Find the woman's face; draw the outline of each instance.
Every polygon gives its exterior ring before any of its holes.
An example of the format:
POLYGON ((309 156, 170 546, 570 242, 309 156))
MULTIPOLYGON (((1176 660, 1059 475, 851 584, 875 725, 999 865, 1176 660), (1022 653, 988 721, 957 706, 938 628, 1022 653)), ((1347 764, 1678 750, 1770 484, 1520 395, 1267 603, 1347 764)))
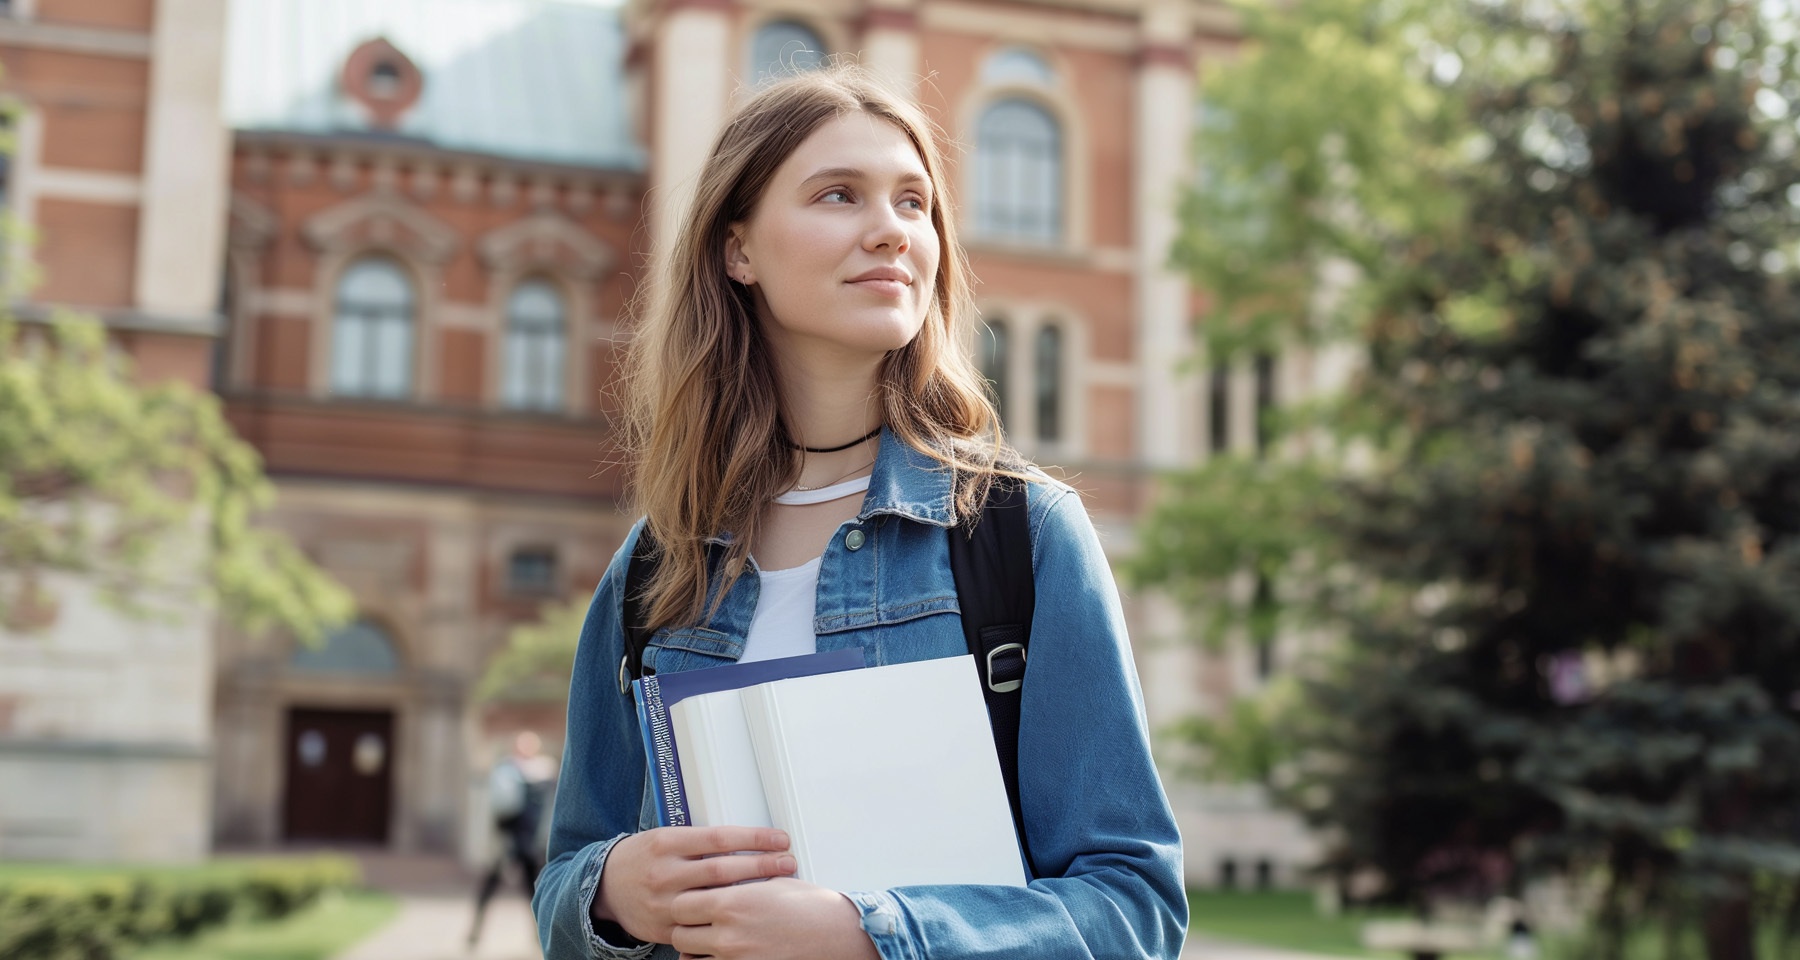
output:
POLYGON ((779 166, 747 221, 732 223, 726 251, 727 268, 736 281, 752 285, 761 325, 779 357, 793 361, 807 355, 823 361, 873 360, 910 342, 919 330, 934 297, 940 242, 929 215, 935 200, 924 165, 906 134, 891 122, 856 111, 820 126, 779 166))

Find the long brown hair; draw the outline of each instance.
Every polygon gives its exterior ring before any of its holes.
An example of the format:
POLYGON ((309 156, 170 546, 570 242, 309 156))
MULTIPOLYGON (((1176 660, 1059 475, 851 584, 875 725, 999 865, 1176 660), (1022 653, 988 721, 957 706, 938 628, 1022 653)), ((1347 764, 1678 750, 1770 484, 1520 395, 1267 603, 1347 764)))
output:
POLYGON ((1016 456, 1005 446, 993 404, 964 345, 976 315, 966 257, 956 240, 955 217, 932 124, 917 107, 881 87, 856 66, 843 63, 782 80, 750 97, 728 119, 701 173, 686 222, 669 244, 652 287, 637 301, 644 310, 629 349, 625 387, 627 439, 634 460, 633 493, 661 555, 643 598, 649 628, 701 622, 743 571, 764 505, 796 482, 803 462, 789 443, 773 356, 757 322, 751 293, 728 280, 724 254, 729 225, 750 216, 776 170, 815 129, 857 110, 893 123, 911 139, 933 186, 932 222, 941 243, 934 298, 920 331, 908 345, 889 352, 880 366, 877 389, 886 425, 899 439, 953 471, 957 516, 976 514, 994 475, 1017 473, 1016 456), (707 543, 720 534, 731 535, 709 607, 707 543))

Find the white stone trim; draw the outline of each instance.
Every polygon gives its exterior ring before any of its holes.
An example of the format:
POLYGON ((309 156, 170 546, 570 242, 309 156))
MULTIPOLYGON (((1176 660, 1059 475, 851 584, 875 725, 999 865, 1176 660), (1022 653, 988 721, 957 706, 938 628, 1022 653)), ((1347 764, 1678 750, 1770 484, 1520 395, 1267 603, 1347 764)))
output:
POLYGON ((226 211, 230 179, 231 137, 222 112, 226 5, 215 0, 158 0, 155 6, 154 55, 151 65, 143 171, 143 193, 138 226, 134 298, 139 309, 152 313, 176 315, 209 314, 216 308, 225 249, 226 211))
POLYGON ((861 62, 866 69, 883 83, 907 99, 916 102, 918 87, 921 81, 921 47, 917 31, 874 26, 865 32, 862 42, 861 62))
MULTIPOLYGON (((1170 103, 1185 104, 1195 96, 1193 69, 1145 62, 1137 67, 1133 90, 1135 130, 1132 169, 1133 239, 1138 258, 1134 281, 1136 344, 1142 377, 1137 412, 1139 458, 1148 465, 1165 469, 1190 461, 1195 453, 1185 442, 1194 435, 1192 386, 1184 388, 1181 368, 1194 354, 1189 317, 1190 292, 1187 277, 1169 266, 1168 257, 1181 228, 1177 212, 1190 169, 1190 109, 1169 110, 1170 103)), ((1177 22, 1163 30, 1185 29, 1185 21, 1177 14, 1166 15, 1177 22)), ((1151 15, 1146 13, 1146 31, 1154 33, 1151 15)))
POLYGON ((144 200, 144 186, 141 178, 130 174, 41 166, 36 171, 36 196, 100 203, 135 205, 144 200))
POLYGON ((254 313, 264 316, 282 316, 312 319, 316 304, 314 291, 301 288, 263 288, 252 291, 248 302, 254 313))
POLYGON ((93 27, 46 23, 35 20, 34 16, 16 15, 12 17, 0 17, 0 45, 15 46, 83 54, 147 59, 152 56, 154 45, 153 35, 137 32, 93 27))
POLYGON ((1136 25, 1123 20, 1116 25, 1060 16, 1051 11, 1004 8, 960 0, 939 0, 922 6, 919 14, 922 29, 971 34, 986 38, 999 37, 1033 46, 1089 49, 1129 55, 1138 49, 1139 41, 1136 25))
MULTIPOLYGON (((38 109, 27 102, 20 104, 15 119, 14 153, 10 170, 9 197, 10 213, 24 235, 8 238, 13 242, 5 254, 8 259, 5 269, 8 278, 31 277, 35 271, 33 252, 35 247, 34 236, 38 222, 37 201, 43 141, 43 117, 38 109)), ((22 297, 29 296, 29 289, 10 289, 9 293, 22 297)), ((8 279, 7 286, 12 288, 14 279, 8 279)))
POLYGON ((671 120, 678 117, 683 121, 655 123, 656 142, 649 145, 651 168, 650 211, 652 262, 658 262, 671 243, 680 222, 690 206, 701 169, 725 117, 735 59, 730 54, 733 32, 725 12, 717 9, 683 8, 666 15, 654 35, 654 116, 671 120))

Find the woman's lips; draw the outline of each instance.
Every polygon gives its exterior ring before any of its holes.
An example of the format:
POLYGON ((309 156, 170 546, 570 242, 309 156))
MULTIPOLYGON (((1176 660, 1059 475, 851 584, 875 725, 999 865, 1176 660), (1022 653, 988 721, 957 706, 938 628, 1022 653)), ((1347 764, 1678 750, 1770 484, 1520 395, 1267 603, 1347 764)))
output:
POLYGON ((870 280, 851 281, 850 285, 879 296, 897 299, 903 296, 909 285, 901 281, 890 279, 868 279, 870 280))

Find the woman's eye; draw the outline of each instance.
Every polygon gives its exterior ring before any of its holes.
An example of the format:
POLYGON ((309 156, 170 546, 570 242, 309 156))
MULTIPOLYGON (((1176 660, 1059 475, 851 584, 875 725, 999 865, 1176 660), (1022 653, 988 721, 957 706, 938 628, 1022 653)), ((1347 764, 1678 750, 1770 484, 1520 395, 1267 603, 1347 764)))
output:
POLYGON ((850 202, 851 196, 849 191, 841 189, 833 189, 820 197, 824 200, 832 200, 832 198, 843 198, 840 200, 835 200, 831 202, 850 202))
POLYGON ((925 212, 928 208, 925 202, 922 198, 914 197, 909 197, 901 201, 903 205, 908 204, 912 205, 912 208, 921 212, 925 212))

